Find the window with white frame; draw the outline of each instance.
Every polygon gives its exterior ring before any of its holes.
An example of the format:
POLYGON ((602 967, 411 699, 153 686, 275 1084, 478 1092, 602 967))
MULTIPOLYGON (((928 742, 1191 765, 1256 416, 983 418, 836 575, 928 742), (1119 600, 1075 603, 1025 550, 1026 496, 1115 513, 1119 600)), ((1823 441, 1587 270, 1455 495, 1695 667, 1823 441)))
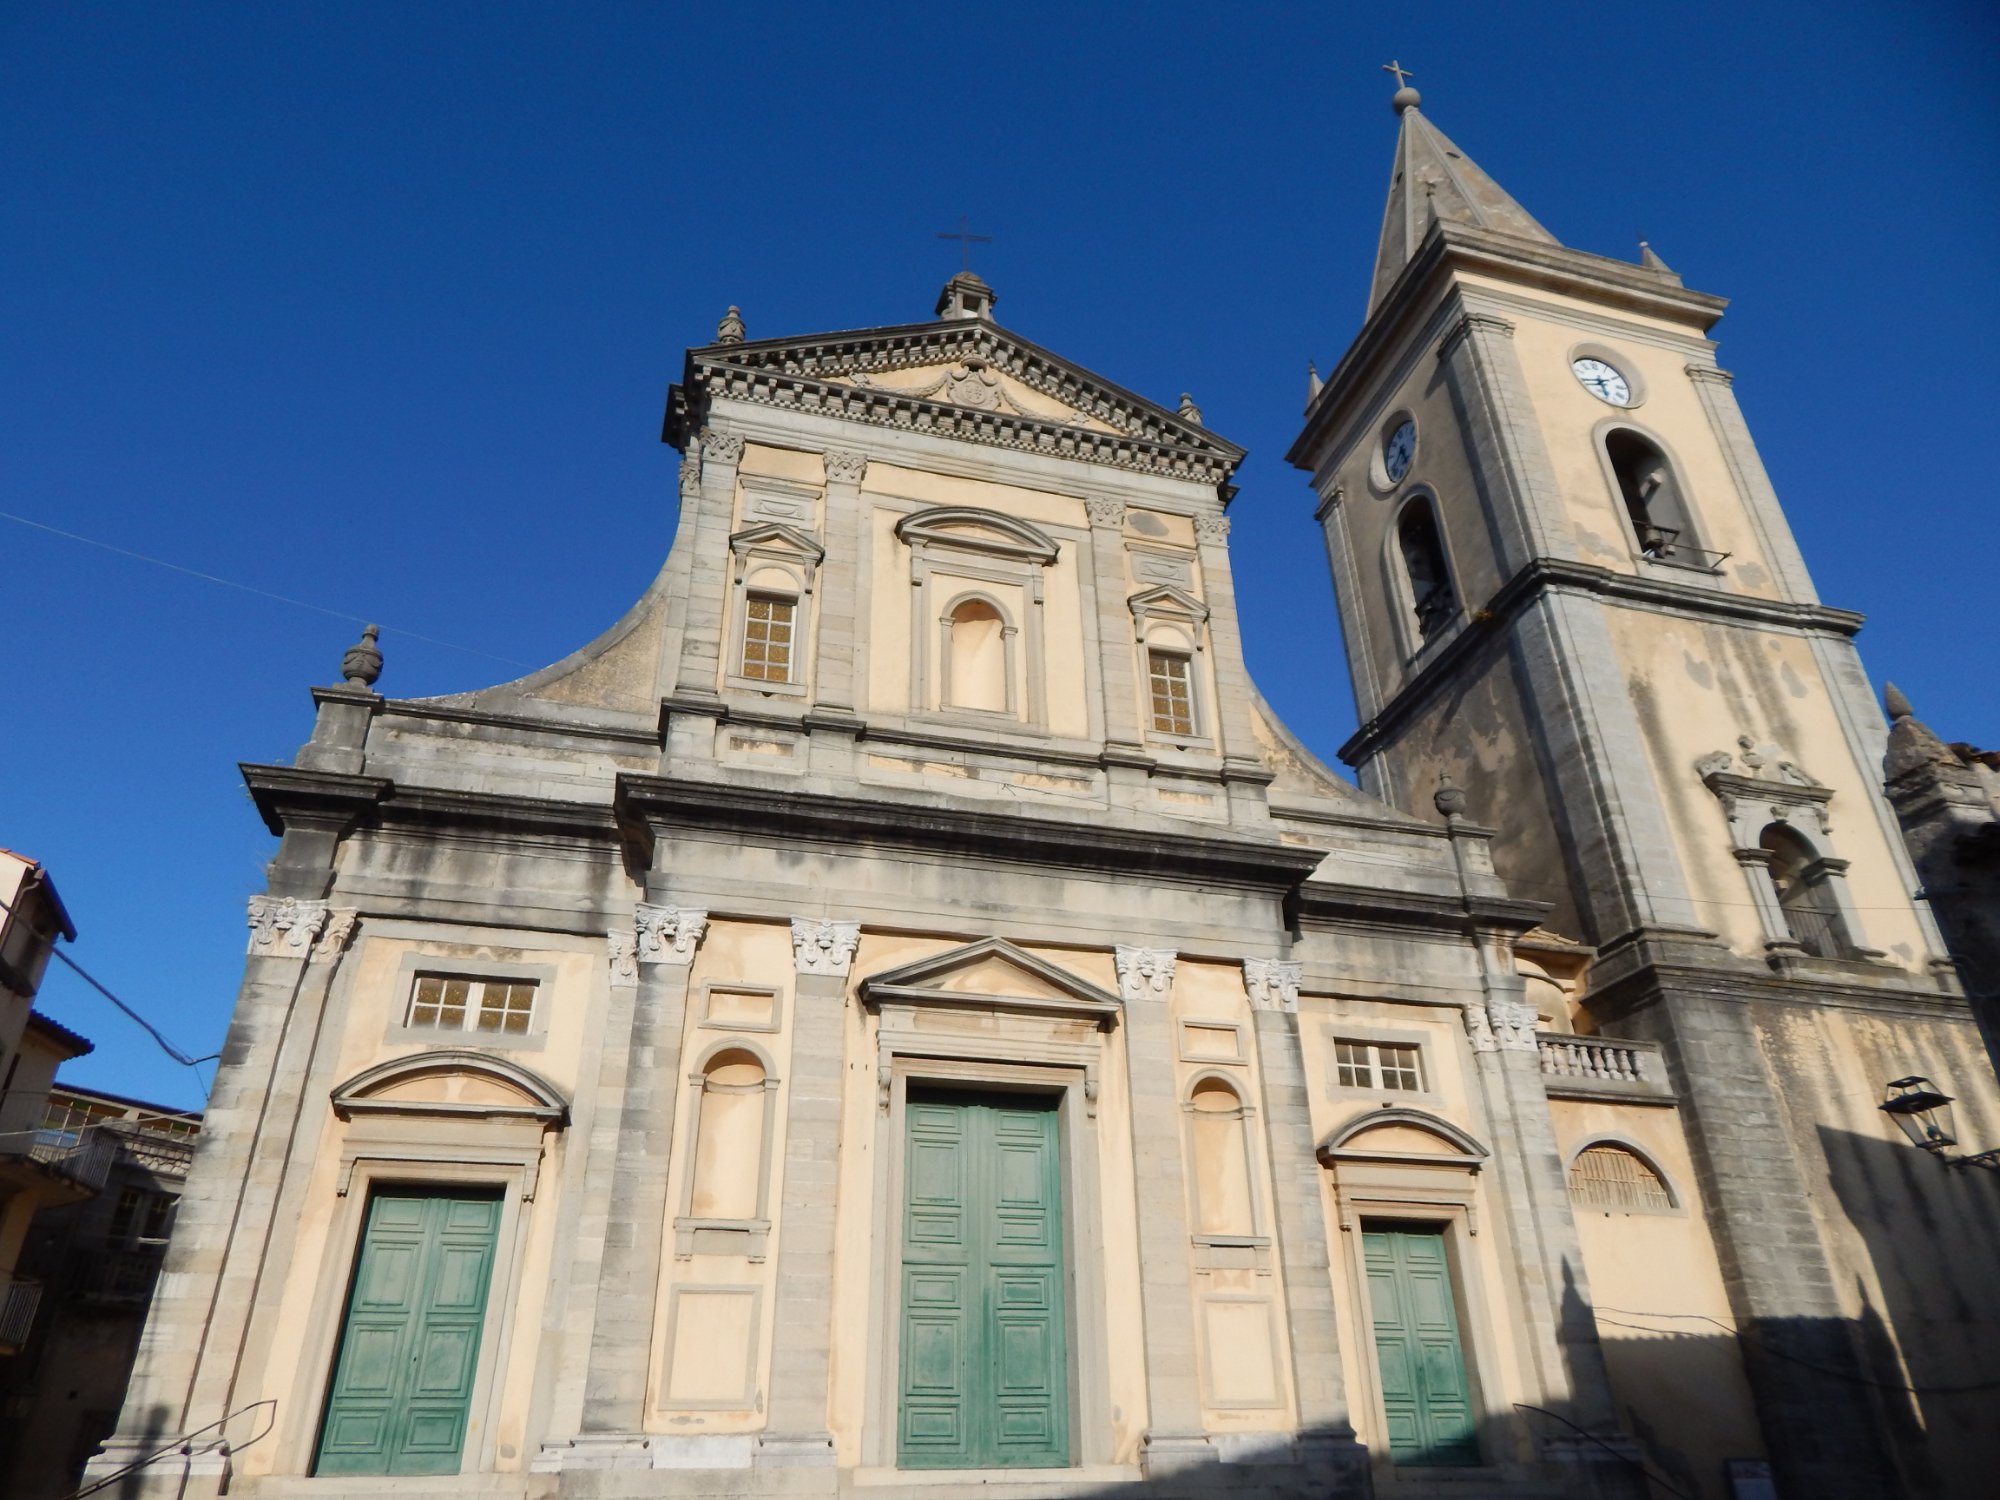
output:
POLYGON ((1184 653, 1153 649, 1148 651, 1148 660, 1152 726, 1156 732, 1190 737, 1196 733, 1191 659, 1184 653))
POLYGON ((488 979, 443 975, 417 975, 404 1021, 409 1028, 517 1036, 528 1035, 532 1024, 537 985, 531 981, 488 979))
POLYGON ((1419 1045, 1346 1039, 1335 1039, 1335 1056, 1337 1079, 1340 1087, 1407 1092, 1423 1092, 1424 1088, 1419 1045))

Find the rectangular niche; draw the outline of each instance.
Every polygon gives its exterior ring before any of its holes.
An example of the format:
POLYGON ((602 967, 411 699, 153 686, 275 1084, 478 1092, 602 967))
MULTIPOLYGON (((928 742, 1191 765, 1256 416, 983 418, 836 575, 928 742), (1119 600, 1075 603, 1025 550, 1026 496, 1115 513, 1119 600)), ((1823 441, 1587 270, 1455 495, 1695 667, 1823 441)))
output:
POLYGON ((661 1406, 674 1409, 749 1409, 755 1405, 754 1377, 758 1338, 761 1289, 754 1286, 680 1285, 671 1290, 667 1337, 668 1361, 661 1406))
POLYGON ((710 983, 703 989, 700 1025, 715 1029, 762 1032, 777 1032, 781 1025, 780 994, 775 988, 733 983, 710 983))
POLYGON ((1210 1295, 1202 1299, 1203 1372, 1208 1404, 1215 1409, 1269 1409, 1281 1404, 1271 1300, 1261 1296, 1210 1295))
POLYGON ((1188 1020, 1180 1023, 1180 1057, 1183 1062, 1203 1063, 1241 1064, 1247 1061, 1244 1043, 1243 1029, 1239 1024, 1220 1020, 1188 1020))

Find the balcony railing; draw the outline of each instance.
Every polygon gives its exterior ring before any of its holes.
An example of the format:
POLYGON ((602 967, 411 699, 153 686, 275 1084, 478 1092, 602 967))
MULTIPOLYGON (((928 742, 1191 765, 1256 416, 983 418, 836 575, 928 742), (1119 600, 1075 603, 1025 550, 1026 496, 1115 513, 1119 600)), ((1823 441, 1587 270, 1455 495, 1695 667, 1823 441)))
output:
POLYGON ((43 1288, 40 1282, 29 1279, 9 1277, 0 1280, 0 1346, 15 1351, 27 1342, 40 1304, 43 1288))
POLYGON ((97 1128, 100 1132, 114 1137, 118 1147, 130 1161, 148 1169, 158 1176, 184 1178, 189 1170, 196 1143, 194 1137, 170 1134, 123 1122, 111 1122, 97 1128))
POLYGON ((1680 529, 1642 522, 1635 523, 1642 556, 1650 560, 1671 563, 1706 571, 1714 571, 1732 554, 1695 547, 1681 541, 1680 529))
POLYGON ((30 1158, 80 1186, 95 1191, 104 1188, 116 1153, 117 1142, 99 1128, 80 1131, 41 1131, 36 1134, 27 1153, 30 1158))
POLYGON ((1544 1034, 1537 1036, 1541 1071, 1547 1091, 1555 1096, 1668 1098, 1672 1097, 1656 1047, 1646 1042, 1588 1036, 1544 1034))

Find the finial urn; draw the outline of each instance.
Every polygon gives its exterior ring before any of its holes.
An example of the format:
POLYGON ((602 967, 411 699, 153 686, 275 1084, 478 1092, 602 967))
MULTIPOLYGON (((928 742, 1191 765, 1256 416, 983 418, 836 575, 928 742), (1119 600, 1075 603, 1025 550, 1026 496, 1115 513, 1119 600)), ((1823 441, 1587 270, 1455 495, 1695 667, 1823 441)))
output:
POLYGON ((1467 805, 1467 799, 1464 790, 1456 785, 1448 773, 1440 773, 1438 788, 1434 794, 1433 801, 1438 812, 1448 820, 1453 820, 1464 815, 1467 805))
POLYGON ((714 343, 725 345, 739 344, 745 341, 746 327, 737 306, 731 304, 718 324, 714 343))
POLYGON ((347 686, 371 688, 379 678, 383 661, 383 655, 376 643, 379 636, 379 627, 371 623, 366 626, 360 640, 345 652, 342 662, 342 673, 347 686))

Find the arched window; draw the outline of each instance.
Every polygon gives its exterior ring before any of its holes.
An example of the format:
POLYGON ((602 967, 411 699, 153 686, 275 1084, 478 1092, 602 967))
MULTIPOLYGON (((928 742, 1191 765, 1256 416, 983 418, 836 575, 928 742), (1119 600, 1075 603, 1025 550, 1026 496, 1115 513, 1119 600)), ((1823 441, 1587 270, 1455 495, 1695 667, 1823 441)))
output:
POLYGON ((1012 629, 997 606, 985 599, 971 596, 954 605, 944 620, 943 703, 947 707, 1006 713, 1014 710, 1012 676, 1012 629))
POLYGON ((1786 926, 1793 940, 1810 956, 1831 959, 1845 957, 1852 946, 1828 881, 1826 862, 1803 837, 1783 823, 1772 823, 1763 829, 1758 843, 1770 855, 1769 872, 1786 926))
POLYGON ((761 1061, 747 1050, 729 1049, 716 1054, 702 1069, 691 1182, 686 1213, 695 1219, 740 1221, 762 1219, 767 1117, 767 1075, 761 1061))
POLYGON ((1415 614, 1420 640, 1427 640, 1449 623, 1458 610, 1435 513, 1429 500, 1420 497, 1405 507, 1398 525, 1398 541, 1410 592, 1410 606, 1415 614))
POLYGON ((1685 498, 1670 461, 1656 444, 1630 429, 1615 429, 1604 437, 1605 448, 1643 557, 1669 560, 1685 549, 1698 549, 1685 498))
POLYGON ((1574 1205, 1603 1209, 1670 1210, 1676 1205, 1661 1175, 1635 1151, 1615 1143, 1604 1142, 1591 1145, 1577 1155, 1569 1168, 1568 1185, 1574 1205))
POLYGON ((1245 1111, 1240 1095, 1225 1079, 1206 1076, 1195 1083, 1187 1106, 1191 1135, 1197 1234, 1244 1236, 1256 1234, 1245 1111))

